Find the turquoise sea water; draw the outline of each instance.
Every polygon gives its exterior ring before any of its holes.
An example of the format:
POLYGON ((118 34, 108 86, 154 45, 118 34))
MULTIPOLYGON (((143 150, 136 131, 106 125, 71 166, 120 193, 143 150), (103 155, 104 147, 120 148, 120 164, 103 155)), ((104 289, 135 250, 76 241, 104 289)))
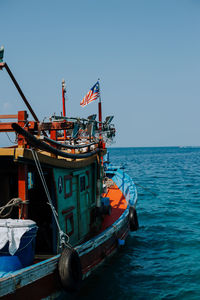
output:
POLYGON ((110 158, 113 164, 123 165, 128 173, 138 185, 138 204, 137 209, 140 227, 139 231, 130 234, 123 249, 115 255, 92 277, 85 282, 81 291, 72 298, 77 299, 93 299, 98 300, 106 299, 113 300, 120 299, 129 300, 153 299, 157 300, 164 299, 176 299, 187 300, 200 299, 200 183, 200 148, 111 148, 110 153, 110 158))

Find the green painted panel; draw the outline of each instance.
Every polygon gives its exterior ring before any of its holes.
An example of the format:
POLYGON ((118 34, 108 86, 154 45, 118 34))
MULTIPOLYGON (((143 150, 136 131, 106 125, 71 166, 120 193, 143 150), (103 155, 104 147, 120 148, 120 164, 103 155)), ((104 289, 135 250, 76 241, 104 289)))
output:
POLYGON ((70 242, 73 246, 79 242, 77 241, 83 240, 85 236, 89 233, 90 229, 90 212, 92 208, 96 205, 96 165, 94 162, 93 164, 84 168, 78 170, 74 170, 70 169, 70 170, 55 168, 54 171, 54 176, 56 183, 57 204, 59 220, 60 225, 62 230, 70 234, 70 242))
POLYGON ((88 195, 89 191, 88 187, 86 190, 86 172, 84 172, 79 175, 79 203, 80 221, 80 237, 82 237, 86 235, 89 231, 90 217, 89 212, 90 214, 89 210, 88 195), (84 182, 85 184, 82 183, 84 182))
POLYGON ((77 208, 77 183, 72 179, 74 179, 71 175, 71 170, 61 169, 54 169, 54 177, 57 184, 56 183, 57 191, 56 189, 57 199, 57 204, 59 223, 62 230, 68 234, 70 234, 70 242, 72 245, 76 243, 78 239, 78 228, 76 224, 78 223, 77 208), (72 234, 72 230, 73 228, 73 232, 72 234))

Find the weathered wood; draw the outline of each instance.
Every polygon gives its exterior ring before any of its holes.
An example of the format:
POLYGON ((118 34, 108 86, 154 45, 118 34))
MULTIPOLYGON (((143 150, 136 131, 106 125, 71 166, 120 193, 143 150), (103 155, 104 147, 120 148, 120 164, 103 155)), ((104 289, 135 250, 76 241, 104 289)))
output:
POLYGON ((75 159, 91 157, 92 156, 100 151, 98 148, 93 151, 87 153, 81 154, 74 154, 61 151, 51 146, 46 143, 41 141, 33 136, 33 135, 29 133, 16 123, 13 123, 12 126, 15 131, 20 135, 21 135, 27 140, 28 144, 33 146, 37 148, 51 153, 63 157, 75 159))
POLYGON ((73 129, 74 125, 74 123, 72 122, 68 122, 64 121, 62 122, 49 122, 41 123, 40 128, 40 130, 62 130, 73 129))
MULTIPOLYGON (((54 167, 59 167, 64 169, 66 168, 71 169, 75 168, 76 169, 88 166, 89 165, 97 159, 97 154, 95 154, 91 157, 82 159, 74 160, 66 158, 61 157, 57 156, 59 157, 56 159, 51 157, 49 153, 43 151, 39 153, 38 152, 38 156, 41 164, 45 164, 54 167)), ((23 148, 15 148, 17 149, 11 148, 0 148, 0 157, 6 156, 10 157, 16 161, 14 162, 29 163, 33 163, 33 160, 32 153, 29 149, 23 148)))
POLYGON ((49 259, 31 266, 11 273, 11 274, 6 277, 2 278, 0 278, 0 297, 1 297, 10 293, 14 293, 17 289, 21 288, 38 280, 49 275, 49 274, 53 273, 57 266, 58 260, 60 255, 58 255, 51 258, 49 259))
POLYGON ((12 114, 8 115, 0 115, 0 119, 17 119, 18 115, 17 114, 13 115, 15 114, 12 114))

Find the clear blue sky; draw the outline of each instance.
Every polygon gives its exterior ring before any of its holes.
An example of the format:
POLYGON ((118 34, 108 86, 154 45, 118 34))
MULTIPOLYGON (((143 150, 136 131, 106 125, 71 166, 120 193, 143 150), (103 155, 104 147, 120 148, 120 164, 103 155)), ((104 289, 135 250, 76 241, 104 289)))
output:
MULTIPOLYGON (((113 114, 117 132, 116 142, 115 146, 143 146, 200 145, 200 4, 200 0, 100 0, 79 0, 75 1, 61 0, 54 1, 40 0, 29 1, 25 0, 0 0, 0 45, 5 45, 5 60, 9 65, 38 116, 41 120, 55 112, 60 114, 61 108, 61 81, 63 77, 66 81, 68 93, 67 114, 71 116, 87 116, 97 111, 97 102, 81 108, 80 101, 97 79, 101 78, 101 84, 103 107, 103 117, 113 114)), ((13 87, 5 71, 0 71, 0 114, 13 113, 24 108, 22 101, 13 87)))

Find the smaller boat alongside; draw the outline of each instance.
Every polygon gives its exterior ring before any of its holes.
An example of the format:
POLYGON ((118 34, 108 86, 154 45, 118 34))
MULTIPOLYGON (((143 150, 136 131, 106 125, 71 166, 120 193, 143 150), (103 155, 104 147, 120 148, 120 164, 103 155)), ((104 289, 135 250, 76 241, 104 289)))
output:
MULTIPOLYGON (((54 298, 59 295, 60 291, 75 292, 80 288, 83 280, 87 277, 109 257, 115 253, 120 246, 124 244, 130 230, 134 231, 138 229, 138 223, 136 210, 137 196, 137 191, 133 181, 120 167, 112 165, 105 157, 107 152, 106 143, 115 137, 115 129, 110 115, 102 122, 101 115, 101 100, 99 104, 99 120, 96 122, 96 114, 85 118, 70 118, 65 116, 65 83, 62 84, 63 112, 61 116, 54 115, 46 122, 40 122, 21 89, 9 67, 3 60, 3 48, 0 48, 0 70, 6 70, 28 109, 34 120, 30 120, 27 111, 19 111, 15 114, 0 115, 0 119, 5 121, 0 123, 0 132, 14 132, 16 136, 16 145, 0 148, 0 284, 0 298, 5 299, 44 299, 50 296, 54 298)), ((85 106, 92 94, 93 100, 100 96, 98 81, 80 104, 85 106)))

